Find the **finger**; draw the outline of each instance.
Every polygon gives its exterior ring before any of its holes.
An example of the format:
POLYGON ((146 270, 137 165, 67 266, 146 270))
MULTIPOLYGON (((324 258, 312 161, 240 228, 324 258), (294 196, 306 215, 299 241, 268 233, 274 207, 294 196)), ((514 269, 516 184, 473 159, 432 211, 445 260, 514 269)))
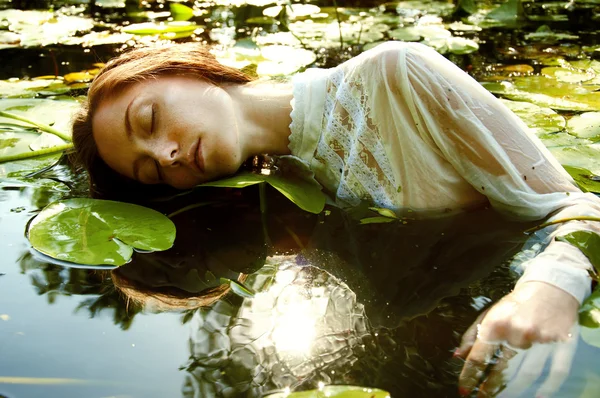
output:
POLYGON ((500 349, 498 354, 495 359, 495 363, 489 372, 487 376, 479 388, 478 398, 488 397, 493 396, 497 393, 504 383, 505 377, 505 372, 508 367, 509 362, 513 357, 517 355, 517 352, 503 345, 500 349))
POLYGON ((466 358, 471 350, 473 345, 477 339, 478 329, 480 324, 482 320, 489 310, 487 309, 477 317, 477 318, 465 332, 462 337, 460 345, 455 351, 454 354, 455 357, 466 358))
POLYGON ((571 338, 563 343, 558 343, 555 349, 554 355, 552 357, 552 363, 549 374, 545 381, 539 388, 536 394, 537 397, 549 397, 557 392, 568 376, 570 371, 574 355, 577 348, 578 340, 578 332, 574 331, 571 338))
POLYGON ((484 342, 478 339, 474 343, 466 360, 459 378, 459 395, 466 396, 480 383, 486 368, 490 363, 496 351, 499 346, 496 344, 492 344, 484 342))
POLYGON ((552 345, 548 344, 537 344, 528 350, 524 352, 525 357, 514 379, 509 381, 507 386, 498 397, 514 397, 519 396, 538 379, 542 372, 545 364, 553 349, 552 345))

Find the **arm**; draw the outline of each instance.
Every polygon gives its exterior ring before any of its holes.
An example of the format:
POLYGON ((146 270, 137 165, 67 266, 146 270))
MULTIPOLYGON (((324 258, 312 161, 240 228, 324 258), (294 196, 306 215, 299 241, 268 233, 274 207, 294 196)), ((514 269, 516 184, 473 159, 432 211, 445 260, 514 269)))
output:
MULTIPOLYGON (((404 44, 382 49, 387 76, 407 103, 419 136, 454 167, 461 176, 488 199, 493 207, 502 212, 524 219, 539 219, 551 216, 556 219, 578 216, 600 216, 600 199, 591 193, 582 193, 574 184, 572 180, 536 137, 530 134, 523 122, 491 94, 459 68, 431 49, 420 45, 404 44)), ((575 247, 553 238, 579 229, 600 232, 600 222, 571 221, 546 232, 543 250, 532 251, 530 256, 519 264, 525 271, 513 291, 502 299, 476 322, 476 333, 466 333, 456 355, 467 358, 460 380, 461 393, 468 394, 480 381, 481 375, 498 348, 507 343, 513 347, 528 348, 534 343, 569 340, 573 341, 571 333, 576 322, 578 306, 591 292, 591 280, 587 271, 593 268, 588 259, 575 247)), ((499 371, 491 373, 481 387, 484 391, 493 391, 501 384, 499 371)), ((566 377, 570 362, 564 360, 559 374, 566 377)), ((553 374, 555 380, 562 380, 553 374)))
MULTIPOLYGON (((381 50, 389 80, 399 89, 398 95, 404 96, 420 137, 447 160, 473 187, 488 198, 492 206, 499 211, 524 219, 541 219, 552 214, 552 219, 586 215, 600 217, 600 198, 590 193, 582 193, 567 174, 538 139, 529 132, 523 122, 482 86, 455 65, 431 48, 419 44, 391 44, 381 50)), ((577 230, 600 232, 600 222, 572 221, 554 228, 545 241, 550 242, 544 251, 520 265, 525 271, 517 286, 533 281, 545 282, 565 290, 580 303, 590 294, 591 282, 587 270, 592 268, 590 262, 578 249, 566 243, 555 241, 553 237, 577 230)))

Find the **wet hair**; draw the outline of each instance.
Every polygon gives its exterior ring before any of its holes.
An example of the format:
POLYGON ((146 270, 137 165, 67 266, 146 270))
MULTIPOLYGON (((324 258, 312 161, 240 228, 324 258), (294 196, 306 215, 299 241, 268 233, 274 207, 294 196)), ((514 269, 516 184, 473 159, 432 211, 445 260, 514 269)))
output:
POLYGON ((114 171, 100 158, 93 135, 92 121, 96 111, 101 102, 134 84, 165 76, 184 76, 196 78, 218 86, 229 84, 246 84, 254 79, 240 70, 221 64, 208 50, 207 46, 197 43, 182 43, 161 47, 133 49, 109 61, 93 80, 88 92, 87 100, 76 114, 73 121, 72 134, 75 151, 71 155, 71 159, 76 166, 80 166, 87 170, 91 195, 96 197, 128 199, 157 193, 161 191, 167 195, 175 190, 163 185, 161 189, 156 186, 150 187, 121 175, 114 171))
MULTIPOLYGON (((204 290, 198 293, 194 294, 185 291, 174 287, 151 287, 132 279, 126 277, 118 268, 111 272, 111 278, 115 287, 125 298, 128 303, 131 302, 145 310, 153 312, 164 312, 188 310, 210 306, 230 292, 230 286, 225 284, 204 290)), ((238 281, 243 283, 247 278, 248 274, 240 274, 238 281)))

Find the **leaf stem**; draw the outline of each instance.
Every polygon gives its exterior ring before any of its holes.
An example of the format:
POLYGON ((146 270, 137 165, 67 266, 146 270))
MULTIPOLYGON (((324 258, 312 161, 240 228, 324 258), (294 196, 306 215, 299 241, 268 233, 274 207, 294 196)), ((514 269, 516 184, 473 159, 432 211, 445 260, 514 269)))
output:
POLYGON ((581 220, 586 221, 600 221, 600 217, 586 216, 577 216, 575 217, 571 217, 550 221, 536 226, 531 228, 524 231, 524 233, 529 234, 544 228, 548 226, 559 224, 571 221, 581 220))
POLYGON ((36 127, 45 132, 55 135, 64 140, 71 143, 72 140, 70 136, 48 125, 35 121, 26 118, 9 112, 4 111, 0 111, 0 116, 12 119, 21 121, 32 125, 36 127))
POLYGON ((66 144, 52 147, 29 152, 21 153, 13 155, 0 156, 0 163, 12 161, 20 160, 42 156, 57 152, 63 151, 69 149, 73 147, 73 143, 68 143, 66 144))
POLYGON ((340 42, 340 50, 343 50, 344 43, 343 42, 342 28, 340 15, 339 14, 337 2, 336 0, 333 0, 334 7, 337 21, 338 22, 338 26, 340 42))
POLYGON ((265 240, 266 245, 271 248, 271 241, 268 233, 267 222, 267 208, 266 187, 266 183, 262 183, 257 186, 259 186, 259 201, 260 205, 261 221, 263 233, 265 240))

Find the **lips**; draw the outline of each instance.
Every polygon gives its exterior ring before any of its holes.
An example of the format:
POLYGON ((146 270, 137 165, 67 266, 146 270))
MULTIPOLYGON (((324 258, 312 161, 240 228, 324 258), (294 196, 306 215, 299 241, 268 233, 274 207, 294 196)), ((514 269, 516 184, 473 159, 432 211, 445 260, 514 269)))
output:
POLYGON ((204 157, 203 159, 201 140, 198 140, 198 141, 195 147, 194 156, 194 163, 200 172, 204 172, 204 157))

